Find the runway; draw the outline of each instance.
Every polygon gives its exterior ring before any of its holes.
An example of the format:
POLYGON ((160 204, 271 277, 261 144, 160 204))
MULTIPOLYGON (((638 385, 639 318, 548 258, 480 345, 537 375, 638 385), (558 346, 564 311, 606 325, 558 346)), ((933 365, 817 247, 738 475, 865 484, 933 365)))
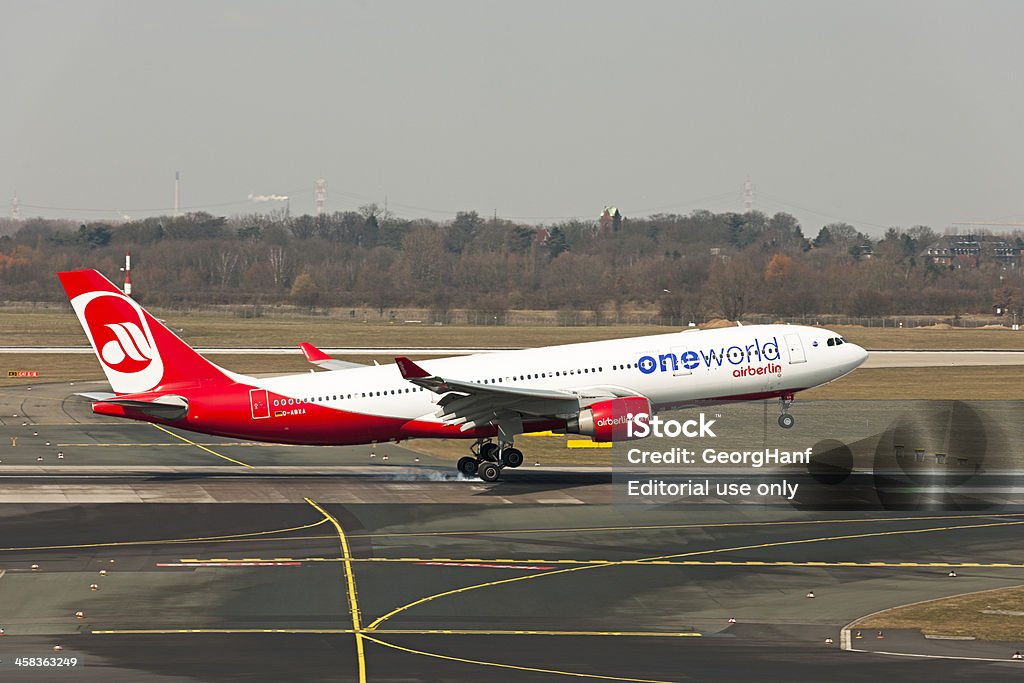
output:
POLYGON ((608 506, 481 506, 454 509, 443 505, 321 505, 312 499, 302 505, 8 505, 0 508, 4 532, 0 608, 7 634, 0 642, 0 658, 44 652, 57 643, 86 662, 76 680, 139 680, 138 674, 218 682, 248 671, 258 680, 307 677, 311 680, 553 680, 582 675, 598 680, 733 680, 757 671, 761 680, 884 680, 913 675, 953 680, 1018 673, 1014 662, 906 661, 878 655, 845 653, 823 644, 849 619, 891 603, 1019 583, 1022 569, 993 566, 1009 560, 1024 564, 1024 552, 1016 543, 1024 517, 970 515, 764 519, 729 508, 623 510, 608 506), (941 567, 913 563, 922 559, 949 562, 970 559, 977 565, 950 581, 941 567))
MULTIPOLYGON (((455 477, 448 463, 393 445, 370 447, 313 449, 245 444, 101 418, 67 395, 80 387, 41 385, 0 396, 0 628, 0 676, 5 681, 53 680, 56 674, 13 669, 9 664, 17 656, 53 656, 54 644, 85 663, 67 676, 80 681, 286 680, 337 681, 510 681, 598 680, 629 681, 801 680, 874 681, 927 676, 942 681, 1019 676, 1021 664, 999 658, 1004 645, 934 644, 932 652, 962 659, 922 659, 839 650, 842 626, 870 612, 907 602, 1024 583, 1023 513, 1000 511, 807 511, 787 506, 706 504, 620 504, 607 468, 528 468, 495 485, 455 477)), ((918 648, 912 638, 895 634, 869 647, 918 648)))

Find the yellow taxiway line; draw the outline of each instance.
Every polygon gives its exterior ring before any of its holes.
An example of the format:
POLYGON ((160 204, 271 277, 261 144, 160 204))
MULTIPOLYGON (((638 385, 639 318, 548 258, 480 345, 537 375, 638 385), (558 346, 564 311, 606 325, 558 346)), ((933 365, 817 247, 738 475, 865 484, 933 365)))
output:
POLYGON ((328 522, 329 518, 325 517, 316 522, 295 527, 227 535, 189 538, 143 540, 82 544, 55 545, 49 546, 0 547, 0 552, 59 550, 96 548, 153 545, 202 543, 239 541, 246 540, 260 540, 267 541, 276 539, 259 538, 269 535, 302 530, 312 528, 328 522))
POLYGON ((529 672, 584 678, 632 683, 672 683, 667 681, 613 676, 590 673, 574 672, 508 664, 463 658, 404 647, 366 635, 366 639, 379 645, 412 654, 467 664, 529 672))
POLYGON ((346 579, 349 606, 356 642, 356 647, 358 664, 359 682, 366 683, 366 669, 362 628, 355 579, 352 567, 350 549, 343 529, 337 519, 308 497, 304 499, 333 524, 338 535, 342 552, 344 571, 346 579))
POLYGON ((160 425, 151 423, 153 427, 202 450, 223 459, 247 468, 254 469, 254 466, 248 464, 221 454, 208 447, 191 440, 183 436, 177 434, 167 429, 160 425))
MULTIPOLYGON (((364 641, 411 654, 472 665, 555 675, 632 683, 666 683, 644 679, 548 669, 463 658, 401 646, 379 639, 384 636, 419 635, 625 636, 644 637, 700 637, 696 632, 509 630, 440 629, 397 629, 377 628, 385 621, 410 608, 439 598, 482 588, 552 575, 608 566, 649 564, 658 565, 783 566, 832 567, 1024 567, 1018 563, 955 563, 776 561, 702 560, 684 559, 698 556, 820 542, 1024 524, 1024 520, 1003 521, 1007 518, 1021 515, 970 515, 939 517, 915 517, 888 519, 883 521, 916 521, 927 522, 940 519, 977 519, 1000 520, 983 523, 882 531, 771 542, 753 545, 719 548, 628 560, 570 560, 451 558, 354 558, 346 534, 337 519, 308 497, 307 502, 324 517, 313 524, 288 529, 227 537, 222 540, 244 540, 242 536, 254 536, 308 528, 329 522, 335 527, 341 551, 341 557, 293 558, 276 558, 274 560, 338 562, 343 563, 352 629, 166 629, 98 630, 93 634, 286 633, 352 634, 356 636, 360 683, 366 680, 364 641), (575 566, 472 585, 427 596, 397 608, 363 627, 353 567, 353 562, 437 562, 453 562, 557 564, 575 563, 575 566)), ((573 531, 637 530, 645 527, 606 527, 573 530, 559 529, 482 532, 487 533, 555 533, 573 531)), ((674 525, 654 528, 699 528, 705 526, 764 526, 765 522, 715 525, 674 525)), ((188 538, 168 541, 149 541, 93 545, 113 545, 188 542, 188 538)), ((825 521, 781 521, 767 524, 821 524, 825 521)), ((383 534, 379 535, 456 535, 461 532, 429 532, 422 534, 383 534)), ((882 521, 878 520, 834 520, 848 523, 882 521)), ((203 561, 191 558, 181 561, 198 563, 203 561)), ((361 534, 360 537, 374 537, 378 534, 361 534)), ((214 536, 192 542, 211 540, 214 536)), ((239 561, 254 561, 254 557, 239 561)))
POLYGON ((895 530, 838 536, 830 536, 806 539, 798 539, 705 550, 597 564, 587 564, 554 570, 496 580, 449 590, 426 596, 398 607, 376 619, 366 627, 367 631, 375 630, 384 622, 409 609, 442 598, 480 589, 557 575, 606 567, 619 566, 627 564, 642 564, 656 561, 673 560, 690 557, 747 550, 752 550, 828 541, 861 539, 865 538, 946 531, 962 529, 971 529, 1024 524, 1024 520, 970 525, 958 525, 906 530, 895 530))

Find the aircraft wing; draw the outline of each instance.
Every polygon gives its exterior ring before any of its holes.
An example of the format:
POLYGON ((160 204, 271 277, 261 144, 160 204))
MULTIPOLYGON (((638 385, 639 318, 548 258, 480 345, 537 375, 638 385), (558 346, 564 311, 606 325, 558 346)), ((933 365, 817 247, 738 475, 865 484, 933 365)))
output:
POLYGON ((433 375, 406 357, 397 357, 396 362, 404 379, 443 396, 438 401, 439 411, 435 414, 447 422, 459 425, 462 432, 484 424, 495 423, 512 426, 518 421, 520 430, 522 417, 571 417, 579 412, 581 395, 570 391, 503 386, 465 381, 433 375))
POLYGON ((363 367, 367 367, 362 364, 339 360, 328 355, 315 346, 308 342, 303 342, 298 345, 308 361, 325 369, 330 370, 342 370, 363 367))

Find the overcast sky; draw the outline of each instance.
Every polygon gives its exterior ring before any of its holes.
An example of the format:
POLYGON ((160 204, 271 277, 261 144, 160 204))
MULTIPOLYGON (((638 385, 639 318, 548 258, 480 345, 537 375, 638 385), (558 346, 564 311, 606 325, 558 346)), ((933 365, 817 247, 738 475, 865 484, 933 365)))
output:
POLYGON ((4 214, 16 191, 24 214, 105 218, 162 214, 173 205, 174 171, 182 172, 182 207, 232 215, 266 208, 247 201, 248 194, 290 194, 292 213, 313 212, 313 183, 320 176, 328 181, 328 210, 346 210, 374 200, 401 215, 444 219, 460 209, 547 222, 566 217, 595 218, 608 203, 630 217, 660 211, 741 210, 746 176, 755 186, 755 209, 790 211, 812 235, 825 223, 843 219, 875 235, 890 225, 928 224, 940 230, 956 220, 1024 220, 1024 54, 1020 41, 1022 2, 613 2, 609 1, 321 2, 192 1, 66 2, 0 0, 0 196, 4 214))

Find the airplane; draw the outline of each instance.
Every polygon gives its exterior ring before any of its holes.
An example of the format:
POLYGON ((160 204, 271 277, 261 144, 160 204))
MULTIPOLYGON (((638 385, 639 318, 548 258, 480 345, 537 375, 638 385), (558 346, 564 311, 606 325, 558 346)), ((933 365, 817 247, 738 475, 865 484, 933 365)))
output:
POLYGON ((205 359, 96 270, 61 271, 58 275, 114 393, 86 393, 95 414, 145 421, 199 433, 264 442, 307 445, 354 445, 422 438, 473 439, 470 454, 457 461, 461 474, 497 482, 503 469, 521 466, 525 455, 514 446, 515 435, 545 430, 588 436, 601 443, 635 438, 630 420, 651 418, 659 411, 737 401, 779 398, 779 426, 791 429, 796 419, 788 412, 797 392, 834 381, 860 366, 869 354, 828 329, 791 325, 757 325, 701 330, 419 361, 400 356, 391 364, 370 366, 334 359, 307 342, 300 345, 308 360, 325 371, 261 378, 234 373, 205 359))

